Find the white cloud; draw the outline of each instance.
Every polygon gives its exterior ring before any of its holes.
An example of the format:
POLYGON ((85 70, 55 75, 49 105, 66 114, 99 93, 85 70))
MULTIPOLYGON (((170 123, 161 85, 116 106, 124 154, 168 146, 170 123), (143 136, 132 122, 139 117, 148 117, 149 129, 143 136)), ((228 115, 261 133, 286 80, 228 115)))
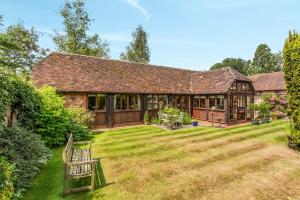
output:
POLYGON ((151 17, 147 10, 143 7, 141 6, 139 0, 125 0, 126 2, 130 4, 130 5, 138 10, 148 19, 151 17))

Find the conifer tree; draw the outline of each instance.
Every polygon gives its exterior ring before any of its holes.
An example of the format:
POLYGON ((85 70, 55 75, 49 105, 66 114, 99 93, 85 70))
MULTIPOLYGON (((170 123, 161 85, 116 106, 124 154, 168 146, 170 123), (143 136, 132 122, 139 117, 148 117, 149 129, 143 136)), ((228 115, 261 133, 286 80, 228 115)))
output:
POLYGON ((130 45, 126 47, 126 51, 122 53, 121 53, 120 57, 122 60, 126 60, 131 61, 142 63, 149 63, 150 61, 150 51, 148 45, 148 35, 145 31, 141 25, 140 24, 132 34, 133 40, 130 44, 130 45))

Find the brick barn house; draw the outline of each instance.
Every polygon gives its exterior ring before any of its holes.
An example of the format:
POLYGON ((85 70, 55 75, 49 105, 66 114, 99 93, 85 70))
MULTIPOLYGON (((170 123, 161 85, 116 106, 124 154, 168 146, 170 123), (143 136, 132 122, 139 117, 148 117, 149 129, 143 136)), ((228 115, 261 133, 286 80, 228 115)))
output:
POLYGON ((32 72, 32 78, 34 83, 38 88, 44 85, 54 86, 59 92, 65 96, 65 102, 66 106, 77 106, 85 108, 92 112, 95 118, 94 127, 110 127, 142 123, 144 114, 147 110, 150 116, 155 116, 157 112, 165 107, 172 106, 176 107, 183 111, 188 112, 193 118, 208 121, 220 121, 225 124, 237 123, 252 119, 254 113, 246 108, 249 104, 254 102, 254 97, 255 91, 251 81, 249 78, 230 68, 226 68, 218 70, 203 72, 146 64, 116 60, 104 59, 95 57, 72 54, 60 53, 52 53, 35 65, 32 72), (212 119, 212 111, 214 114, 212 119))
POLYGON ((267 94, 277 94, 282 97, 286 98, 286 89, 284 77, 284 73, 281 71, 279 72, 265 73, 257 74, 249 76, 249 79, 251 79, 256 91, 255 96, 255 103, 261 103, 262 101, 262 95, 267 94))

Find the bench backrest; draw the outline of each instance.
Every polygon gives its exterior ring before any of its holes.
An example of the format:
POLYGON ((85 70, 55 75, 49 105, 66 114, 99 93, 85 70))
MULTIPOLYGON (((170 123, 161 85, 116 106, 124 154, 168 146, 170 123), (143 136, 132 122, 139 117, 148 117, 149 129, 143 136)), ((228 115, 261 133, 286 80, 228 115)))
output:
POLYGON ((72 132, 69 137, 68 141, 63 153, 63 160, 65 164, 70 162, 73 152, 73 137, 72 132))

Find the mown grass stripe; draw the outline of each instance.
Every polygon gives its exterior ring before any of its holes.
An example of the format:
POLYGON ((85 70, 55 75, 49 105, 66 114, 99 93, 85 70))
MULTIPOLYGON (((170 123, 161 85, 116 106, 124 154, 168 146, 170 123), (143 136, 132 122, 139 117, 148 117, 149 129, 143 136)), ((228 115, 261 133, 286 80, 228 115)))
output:
MULTIPOLYGON (((191 144, 190 143, 187 143, 183 144, 178 144, 178 146, 170 144, 161 145, 157 145, 145 144, 141 147, 136 149, 132 149, 131 148, 129 152, 125 152, 129 150, 112 151, 114 149, 108 150, 109 154, 108 157, 115 158, 121 157, 140 156, 145 156, 149 154, 154 154, 158 151, 161 155, 162 154, 166 153, 168 151, 172 151, 175 149, 173 148, 178 148, 183 149, 185 145, 186 146, 191 144), (114 155, 110 154, 113 152, 114 155)), ((280 125, 280 124, 267 130, 263 129, 262 130, 261 132, 252 134, 253 131, 249 131, 247 136, 243 136, 237 137, 231 139, 230 138, 228 142, 221 144, 215 145, 214 148, 224 146, 230 143, 243 141, 257 137, 261 136, 265 134, 269 134, 275 131, 279 128, 282 128, 286 125, 280 125)), ((202 152, 206 150, 204 150, 199 147, 200 148, 198 152, 202 152)), ((200 140, 196 142, 206 142, 199 139, 200 140)), ((212 146, 208 146, 210 147, 204 148, 207 149, 212 148, 212 146)))

